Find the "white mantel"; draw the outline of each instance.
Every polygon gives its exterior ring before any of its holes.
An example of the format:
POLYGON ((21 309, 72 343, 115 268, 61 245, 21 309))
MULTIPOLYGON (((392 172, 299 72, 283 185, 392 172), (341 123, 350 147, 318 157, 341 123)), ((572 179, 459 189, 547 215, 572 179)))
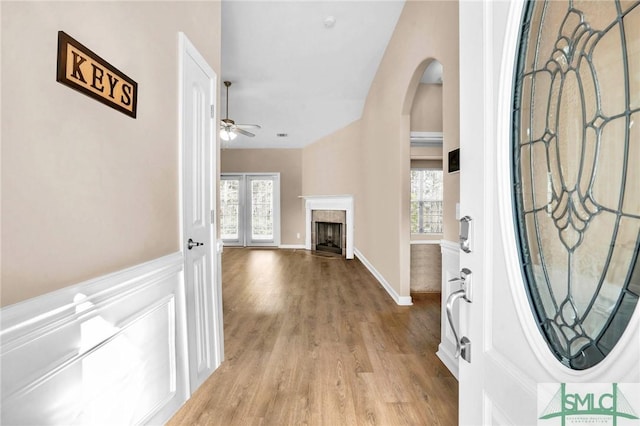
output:
POLYGON ((352 195, 313 195, 309 196, 300 196, 305 199, 306 225, 305 248, 311 251, 311 212, 314 210, 341 210, 346 211, 346 259, 354 259, 354 215, 353 210, 354 208, 352 195))

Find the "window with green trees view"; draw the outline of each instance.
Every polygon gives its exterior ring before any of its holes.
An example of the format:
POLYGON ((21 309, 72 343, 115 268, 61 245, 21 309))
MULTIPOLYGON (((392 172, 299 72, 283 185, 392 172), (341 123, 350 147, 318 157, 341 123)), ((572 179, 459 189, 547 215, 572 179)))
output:
POLYGON ((442 216, 443 182, 443 174, 442 170, 430 169, 411 169, 411 234, 423 234, 442 233, 442 216))

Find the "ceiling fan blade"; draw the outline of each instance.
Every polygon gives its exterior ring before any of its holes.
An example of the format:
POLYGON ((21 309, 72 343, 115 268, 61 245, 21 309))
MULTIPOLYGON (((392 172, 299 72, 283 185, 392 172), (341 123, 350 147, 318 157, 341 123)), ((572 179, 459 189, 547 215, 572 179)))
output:
POLYGON ((254 134, 239 128, 238 129, 237 124, 232 130, 233 132, 244 135, 249 137, 253 137, 255 136, 254 134))
POLYGON ((250 137, 256 136, 253 133, 243 130, 243 128, 256 128, 260 130, 261 126, 256 124, 236 124, 233 120, 228 118, 229 110, 229 87, 233 84, 229 81, 223 81, 226 88, 226 117, 221 120, 221 129, 222 129, 235 134, 241 134, 250 137))
POLYGON ((236 127, 241 128, 250 128, 261 129, 261 126, 256 124, 236 124, 236 127))

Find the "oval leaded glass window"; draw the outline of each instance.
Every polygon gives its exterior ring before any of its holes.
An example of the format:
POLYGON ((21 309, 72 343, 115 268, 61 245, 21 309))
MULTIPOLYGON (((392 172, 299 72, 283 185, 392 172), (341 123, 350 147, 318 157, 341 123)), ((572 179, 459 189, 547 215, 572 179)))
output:
POLYGON ((515 78, 513 121, 513 166, 515 217, 524 276, 531 304, 541 331, 555 356, 568 367, 579 370, 593 366, 605 358, 619 340, 631 318, 640 294, 640 260, 638 255, 640 242, 640 1, 557 1, 530 1, 525 8, 515 78))

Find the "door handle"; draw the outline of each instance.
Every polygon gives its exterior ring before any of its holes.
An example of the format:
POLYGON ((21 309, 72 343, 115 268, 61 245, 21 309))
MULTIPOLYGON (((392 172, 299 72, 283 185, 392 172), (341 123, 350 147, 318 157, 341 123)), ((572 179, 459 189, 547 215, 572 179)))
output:
POLYGON ((460 273, 460 277, 451 279, 449 282, 457 282, 461 283, 462 288, 450 294, 447 299, 446 308, 447 319, 456 340, 456 347, 455 358, 459 358, 460 356, 468 362, 470 362, 470 351, 471 341, 465 336, 460 338, 453 319, 453 306, 458 299, 462 299, 469 303, 472 301, 471 285, 470 281, 467 281, 471 273, 470 269, 463 268, 460 273))
POLYGON ((203 246, 205 244, 201 242, 198 242, 194 241, 190 238, 188 241, 187 247, 190 251, 193 247, 203 246))

